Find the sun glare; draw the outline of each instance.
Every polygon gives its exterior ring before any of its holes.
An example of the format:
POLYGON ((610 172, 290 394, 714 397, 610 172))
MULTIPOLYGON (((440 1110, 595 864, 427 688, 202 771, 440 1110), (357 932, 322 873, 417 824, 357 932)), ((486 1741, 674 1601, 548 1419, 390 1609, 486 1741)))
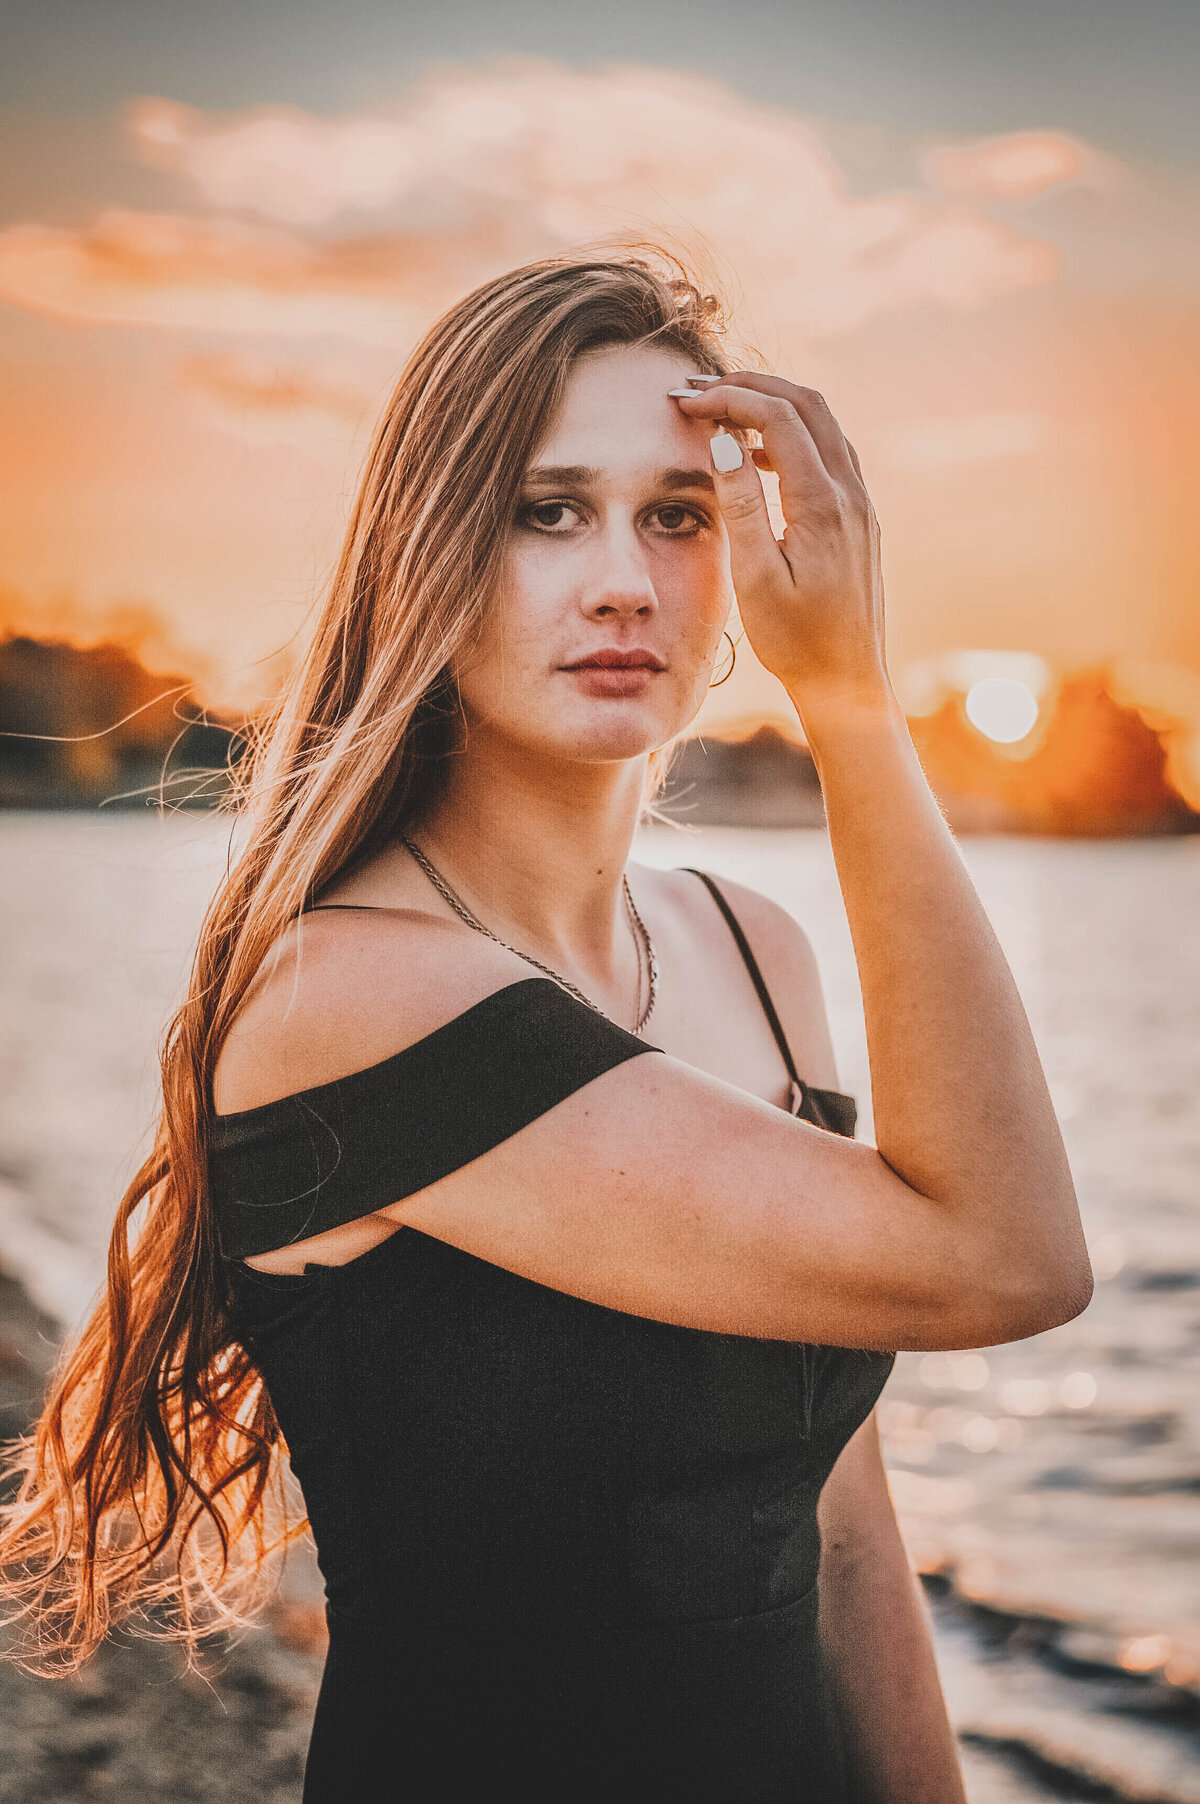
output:
POLYGON ((1025 738, 1037 721, 1039 710, 1037 698, 1026 684, 1010 678, 990 677, 979 680, 970 687, 965 699, 965 711, 972 725, 986 737, 997 743, 1010 744, 1025 738))

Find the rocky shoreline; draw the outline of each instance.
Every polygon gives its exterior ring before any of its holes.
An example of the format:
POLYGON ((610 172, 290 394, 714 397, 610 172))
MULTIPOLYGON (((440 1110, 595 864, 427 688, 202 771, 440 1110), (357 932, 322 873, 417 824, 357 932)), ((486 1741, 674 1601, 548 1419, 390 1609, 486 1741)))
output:
MULTIPOLYGON (((36 1678, 0 1660, 0 1804, 74 1804, 78 1800, 138 1798, 140 1804, 295 1804, 300 1795, 305 1750, 322 1664, 323 1626, 315 1562, 304 1553, 293 1560, 262 1625, 206 1654, 204 1674, 189 1673, 177 1648, 145 1638, 115 1636, 77 1677, 64 1680, 36 1678)), ((952 1718, 959 1733, 971 1804, 1031 1804, 1035 1799, 1107 1799, 1119 1804, 1200 1804, 1200 1699, 1115 1667, 1082 1627, 1006 1613, 969 1600, 956 1591, 952 1574, 929 1574, 925 1581, 952 1718)), ((33 1302, 18 1281, 0 1271, 0 1435, 21 1433, 34 1409, 58 1345, 59 1325, 33 1302)))

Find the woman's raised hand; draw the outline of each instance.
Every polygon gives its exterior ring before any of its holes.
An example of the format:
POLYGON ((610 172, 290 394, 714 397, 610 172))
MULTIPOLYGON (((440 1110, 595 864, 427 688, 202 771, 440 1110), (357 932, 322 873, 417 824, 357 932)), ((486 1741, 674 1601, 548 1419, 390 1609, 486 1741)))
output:
MULTIPOLYGON (((714 468, 717 496, 729 538, 732 576, 743 625, 758 660, 783 683, 798 706, 828 700, 878 700, 891 694, 886 670, 879 526, 856 455, 821 394, 772 375, 738 371, 692 395, 675 392, 679 407, 690 417, 757 430, 763 443, 733 469, 714 468), (782 539, 774 538, 758 468, 778 474, 785 529, 782 539)), ((727 463, 741 448, 727 433, 714 440, 715 455, 727 463)))

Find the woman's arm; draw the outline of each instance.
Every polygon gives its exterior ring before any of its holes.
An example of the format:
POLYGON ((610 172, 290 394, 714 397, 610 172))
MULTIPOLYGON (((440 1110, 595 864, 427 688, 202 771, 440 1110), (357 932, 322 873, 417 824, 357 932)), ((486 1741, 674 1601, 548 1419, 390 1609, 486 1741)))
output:
POLYGON ((822 781, 829 828, 860 974, 869 1050, 875 1139, 879 1154, 906 1183, 954 1213, 971 1197, 972 1257, 991 1260, 998 1281, 1013 1286, 1014 1302, 1039 1263, 1045 1276, 1082 1309, 1092 1295, 1090 1267, 1066 1156, 1036 1048, 1014 980, 948 829, 924 779, 899 707, 890 698, 867 702, 805 696, 805 726, 822 781))
POLYGON ((1041 1272, 1081 1309, 1091 1295, 1091 1274, 1068 1165, 1038 1055, 1012 975, 920 767, 886 671, 879 527, 854 454, 820 394, 777 377, 742 372, 679 404, 686 413, 760 431, 764 448, 715 478, 742 620, 757 655, 785 686, 800 715, 820 775, 830 835, 855 949, 866 1016, 877 1149, 892 1170, 968 1228, 970 1266, 982 1255, 1017 1293, 1041 1272), (787 528, 781 542, 774 537, 756 465, 777 471, 787 528))
POLYGON ((845 1448, 823 1490, 818 1512, 822 1541, 819 1587, 820 1634, 847 1747, 852 1793, 859 1804, 966 1804, 955 1741, 940 1688, 923 1593, 908 1561, 889 1496, 873 1411, 845 1448))

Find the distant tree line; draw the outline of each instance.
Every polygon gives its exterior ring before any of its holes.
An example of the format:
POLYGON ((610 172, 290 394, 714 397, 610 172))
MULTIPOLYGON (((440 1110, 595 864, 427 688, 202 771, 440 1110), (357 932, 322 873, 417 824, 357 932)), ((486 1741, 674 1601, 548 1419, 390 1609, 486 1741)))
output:
POLYGON ((0 642, 0 808, 143 807, 156 804, 160 795, 172 806, 208 806, 225 789, 228 760, 245 748, 235 723, 206 717, 186 676, 148 672, 132 651, 112 643, 86 648, 14 635, 0 642))
MULTIPOLYGON (((150 673, 131 650, 112 643, 87 648, 14 636, 0 642, 0 808, 66 808, 212 805, 228 791, 228 770, 247 745, 238 723, 205 713, 185 676, 150 673)), ((1138 710, 1114 699, 1106 670, 1066 678, 1025 743, 1010 747, 990 743, 967 720, 962 696, 948 695, 934 714, 910 720, 919 755, 950 824, 959 831, 1115 837, 1197 831, 1200 819, 1172 781, 1164 738, 1138 710)), ((760 827, 820 827, 824 819, 819 779, 806 746, 766 723, 742 737, 695 736, 677 747, 658 813, 682 822, 760 827)))

